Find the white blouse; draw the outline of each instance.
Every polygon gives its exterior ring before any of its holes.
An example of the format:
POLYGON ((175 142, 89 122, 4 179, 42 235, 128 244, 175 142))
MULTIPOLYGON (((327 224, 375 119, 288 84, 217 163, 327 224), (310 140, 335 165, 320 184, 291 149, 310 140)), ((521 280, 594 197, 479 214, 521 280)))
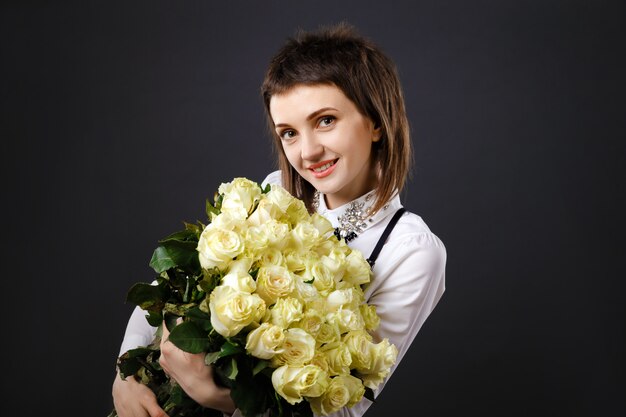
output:
MULTIPOLYGON (((364 294, 368 304, 375 306, 381 325, 372 333, 376 342, 386 338, 398 348, 397 360, 386 380, 374 391, 377 396, 404 356, 420 328, 434 308, 445 290, 445 274, 446 252, 444 245, 436 235, 432 233, 421 217, 413 213, 405 212, 401 217, 381 250, 373 269, 373 277, 364 294)), ((395 196, 385 207, 365 222, 364 230, 353 240, 349 241, 349 246, 360 251, 368 258, 394 213, 402 207, 399 196, 395 196)), ((145 318, 145 312, 137 307, 130 318, 121 348, 120 354, 138 346, 144 346, 150 343, 154 337, 155 329, 148 324, 145 318)), ((368 208, 371 192, 351 202, 335 209, 328 209, 325 204, 325 199, 321 195, 317 211, 324 216, 336 227, 340 225, 340 217, 355 203, 362 203, 364 208, 368 208)), ((345 408, 330 415, 334 417, 345 416, 362 416, 372 403, 368 399, 364 398, 352 408, 345 408)), ((269 174, 263 183, 281 184, 280 170, 269 174)), ((241 415, 237 410, 233 417, 241 415)))

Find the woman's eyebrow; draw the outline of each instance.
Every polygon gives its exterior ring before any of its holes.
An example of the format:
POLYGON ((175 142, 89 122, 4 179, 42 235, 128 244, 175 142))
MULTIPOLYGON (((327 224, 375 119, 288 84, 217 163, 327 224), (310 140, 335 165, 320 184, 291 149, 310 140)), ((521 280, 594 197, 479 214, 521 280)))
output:
POLYGON ((306 120, 309 121, 315 118, 320 114, 329 110, 332 110, 337 111, 337 109, 330 107, 324 107, 314 112, 307 116, 306 120))
MULTIPOLYGON (((339 111, 335 108, 331 107, 324 107, 313 112, 307 116, 306 120, 309 121, 315 118, 322 113, 323 113, 330 110, 337 111, 339 111)), ((285 127, 289 126, 288 124, 284 123, 279 123, 274 125, 276 128, 281 127, 285 127)))

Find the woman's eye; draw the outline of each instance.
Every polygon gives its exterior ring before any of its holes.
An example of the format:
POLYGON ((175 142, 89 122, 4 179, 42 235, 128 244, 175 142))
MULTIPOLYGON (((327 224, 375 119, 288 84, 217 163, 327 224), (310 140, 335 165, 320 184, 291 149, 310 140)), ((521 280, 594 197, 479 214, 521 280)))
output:
POLYGON ((330 125, 334 122, 335 118, 334 116, 325 116, 320 119, 319 124, 322 127, 326 127, 330 125))
POLYGON ((287 140, 292 139, 296 135, 295 131, 291 130, 286 130, 282 132, 279 135, 282 140, 287 140))

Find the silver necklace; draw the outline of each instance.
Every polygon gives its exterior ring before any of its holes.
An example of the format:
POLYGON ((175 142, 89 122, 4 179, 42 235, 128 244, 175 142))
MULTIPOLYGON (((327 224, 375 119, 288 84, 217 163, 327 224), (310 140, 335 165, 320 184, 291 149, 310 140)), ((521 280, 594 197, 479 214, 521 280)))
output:
MULTIPOLYGON (((359 234, 363 233, 368 226, 368 222, 372 222, 371 215, 371 204, 365 207, 365 203, 370 201, 374 194, 375 193, 370 193, 365 198, 365 202, 352 201, 342 216, 338 216, 339 226, 335 228, 334 234, 339 240, 344 239, 346 243, 358 237, 359 234)), ((319 206, 320 193, 316 191, 314 195, 312 204, 316 212, 319 206)))

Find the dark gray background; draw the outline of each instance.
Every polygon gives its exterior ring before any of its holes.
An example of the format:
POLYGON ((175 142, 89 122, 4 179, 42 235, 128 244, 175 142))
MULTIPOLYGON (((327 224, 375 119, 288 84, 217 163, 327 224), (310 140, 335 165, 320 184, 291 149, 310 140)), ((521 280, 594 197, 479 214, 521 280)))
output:
POLYGON ((206 1, 49 2, 5 1, 0 13, 3 206, 3 380, 11 387, 3 402, 3 415, 105 416, 111 408, 110 390, 116 356, 131 306, 124 303, 125 292, 135 282, 153 279, 147 264, 157 240, 189 221, 203 218, 203 204, 220 183, 241 175, 261 181, 274 166, 258 91, 268 59, 298 27, 309 29, 346 19, 378 44, 395 60, 403 83, 416 153, 414 175, 404 197, 405 205, 422 216, 448 247, 447 291, 369 416, 621 416, 625 414, 624 231, 625 82, 624 47, 625 6, 623 1, 412 1, 396 2, 206 1))

